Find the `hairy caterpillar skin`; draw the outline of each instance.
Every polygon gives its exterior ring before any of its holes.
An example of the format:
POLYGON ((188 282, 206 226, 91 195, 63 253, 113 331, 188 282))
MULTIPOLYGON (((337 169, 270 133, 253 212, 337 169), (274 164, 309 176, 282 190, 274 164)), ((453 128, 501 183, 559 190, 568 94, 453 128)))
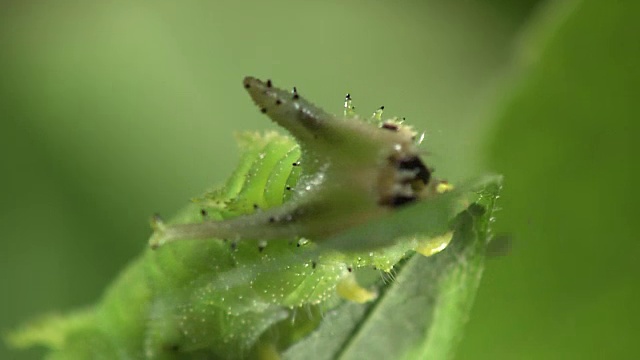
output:
POLYGON ((359 119, 348 108, 344 117, 330 115, 302 98, 296 91, 288 92, 248 76, 243 84, 260 110, 291 133, 296 140, 274 133, 240 135, 238 139, 243 153, 241 163, 224 186, 197 199, 167 224, 156 218, 152 222, 155 231, 150 240, 151 247, 125 270, 95 307, 66 317, 48 318, 15 335, 14 342, 22 345, 43 344, 51 348, 50 359, 206 359, 277 358, 277 353, 307 334, 321 321, 321 314, 345 299, 363 303, 377 296, 356 274, 362 275, 373 268, 388 273, 410 250, 430 255, 444 249, 451 237, 447 234, 429 239, 409 236, 401 241, 393 237, 371 245, 364 238, 347 239, 356 244, 354 252, 342 252, 320 247, 326 239, 339 239, 349 229, 381 219, 413 202, 428 198, 440 198, 449 185, 433 179, 431 172, 418 155, 414 133, 407 127, 392 121, 382 122, 359 119))

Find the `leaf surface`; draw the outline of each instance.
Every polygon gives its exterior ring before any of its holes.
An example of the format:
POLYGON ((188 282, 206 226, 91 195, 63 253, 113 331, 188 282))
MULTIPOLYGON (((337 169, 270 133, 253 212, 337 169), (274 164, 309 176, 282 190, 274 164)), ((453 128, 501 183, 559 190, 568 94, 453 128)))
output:
POLYGON ((454 237, 448 248, 433 257, 413 256, 402 265, 395 281, 389 283, 377 301, 365 309, 356 305, 347 303, 326 315, 319 329, 307 338, 290 348, 285 354, 285 359, 311 358, 316 359, 386 359, 395 358, 446 359, 452 357, 454 347, 460 337, 479 284, 484 264, 485 254, 490 237, 489 227, 500 188, 500 178, 495 178, 481 193, 480 199, 456 217, 454 237))

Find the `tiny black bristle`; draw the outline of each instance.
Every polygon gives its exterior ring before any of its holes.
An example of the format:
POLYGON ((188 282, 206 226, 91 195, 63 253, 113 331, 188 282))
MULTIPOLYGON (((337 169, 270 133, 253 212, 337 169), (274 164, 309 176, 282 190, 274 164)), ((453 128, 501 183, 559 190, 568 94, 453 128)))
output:
POLYGON ((269 88, 273 87, 272 86, 272 82, 269 78, 266 82, 266 86, 269 88))

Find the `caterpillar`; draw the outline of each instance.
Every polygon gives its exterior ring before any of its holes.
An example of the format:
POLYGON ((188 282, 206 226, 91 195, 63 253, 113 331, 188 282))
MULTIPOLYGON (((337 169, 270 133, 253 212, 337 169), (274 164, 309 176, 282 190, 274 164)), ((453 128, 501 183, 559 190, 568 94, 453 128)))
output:
POLYGON ((378 281, 361 275, 370 272, 392 273, 399 262, 413 251, 429 256, 443 250, 451 240, 450 220, 460 207, 460 199, 468 187, 453 188, 446 182, 434 179, 433 170, 422 160, 418 147, 421 137, 412 129, 396 119, 382 121, 380 109, 369 119, 356 115, 347 94, 343 116, 330 115, 302 97, 294 87, 292 91, 281 90, 270 82, 247 76, 242 84, 261 112, 290 133, 291 137, 269 132, 264 134, 246 133, 237 136, 243 156, 240 163, 224 186, 208 192, 193 201, 168 222, 154 215, 148 250, 130 264, 107 290, 98 304, 66 316, 51 316, 29 325, 12 336, 13 343, 21 346, 44 345, 50 349, 49 359, 210 359, 277 358, 277 354, 311 332, 322 321, 322 314, 345 300, 366 304, 376 298, 378 281))

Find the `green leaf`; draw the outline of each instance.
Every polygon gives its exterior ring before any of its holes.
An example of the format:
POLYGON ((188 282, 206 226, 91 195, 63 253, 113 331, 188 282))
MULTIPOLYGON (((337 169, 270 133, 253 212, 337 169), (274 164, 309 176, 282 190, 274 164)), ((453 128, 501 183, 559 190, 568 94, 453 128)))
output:
POLYGON ((294 345, 284 355, 284 359, 401 359, 447 359, 452 357, 455 345, 459 341, 478 287, 484 265, 485 254, 490 237, 489 227, 500 188, 499 178, 483 190, 479 201, 473 204, 456 218, 454 237, 449 247, 437 255, 427 258, 416 255, 407 260, 400 270, 396 280, 387 285, 378 300, 366 309, 347 303, 326 315, 319 329, 306 339, 294 345))

